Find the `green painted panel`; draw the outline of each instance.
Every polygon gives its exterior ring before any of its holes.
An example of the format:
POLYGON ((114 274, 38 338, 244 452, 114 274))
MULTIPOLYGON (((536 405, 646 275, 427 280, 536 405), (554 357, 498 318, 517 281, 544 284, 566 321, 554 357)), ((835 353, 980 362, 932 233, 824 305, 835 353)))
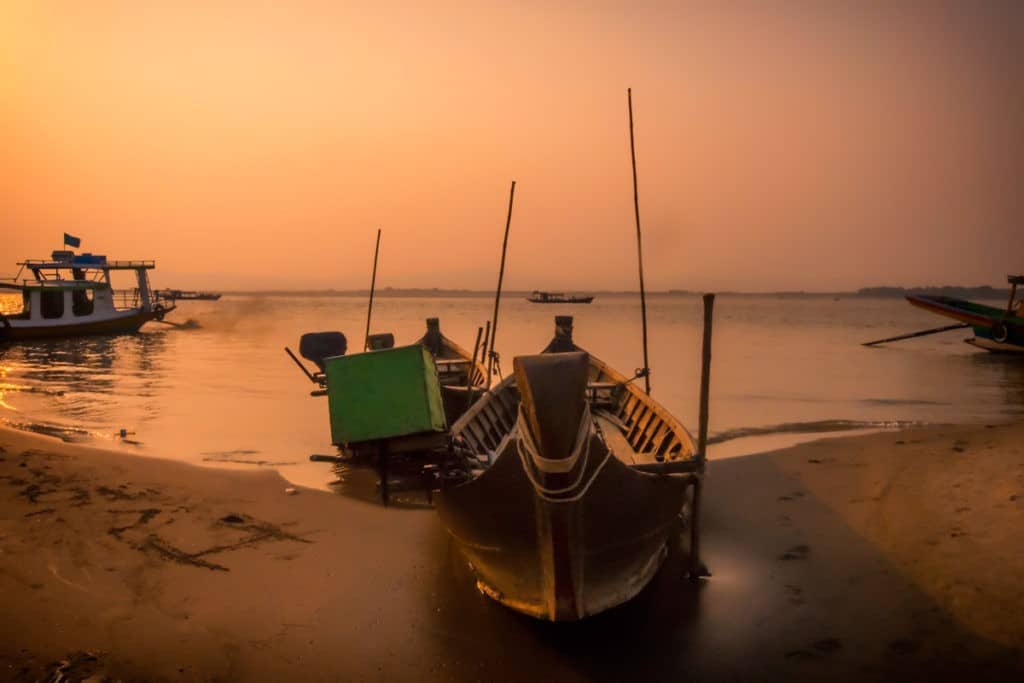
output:
POLYGON ((436 366, 431 354, 420 344, 329 358, 325 362, 332 442, 338 445, 351 444, 429 432, 442 432, 447 430, 436 366))

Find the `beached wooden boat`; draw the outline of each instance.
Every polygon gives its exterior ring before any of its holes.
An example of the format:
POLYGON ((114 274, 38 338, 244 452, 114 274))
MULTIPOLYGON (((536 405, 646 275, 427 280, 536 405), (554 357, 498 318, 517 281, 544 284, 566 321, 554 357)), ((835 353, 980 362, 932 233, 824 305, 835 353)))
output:
POLYGON ((534 290, 527 300, 532 303, 545 304, 590 304, 594 298, 593 296, 583 296, 567 295, 557 292, 547 292, 534 290))
POLYGON ((0 341, 14 341, 99 334, 114 334, 135 332, 148 321, 159 320, 175 308, 174 303, 150 288, 148 272, 156 266, 152 260, 112 261, 101 255, 75 254, 71 251, 54 251, 50 260, 27 260, 18 264, 23 272, 27 270, 32 276, 19 283, 0 283, 1 290, 22 295, 22 310, 18 314, 0 315, 0 341), (133 290, 121 291, 112 289, 110 273, 114 271, 131 271, 135 273, 137 285, 133 290))
POLYGON ((572 342, 572 317, 557 317, 555 337, 540 355, 515 358, 515 374, 504 379, 452 426, 452 448, 468 466, 463 478, 444 476, 436 504, 442 522, 476 574, 479 590, 502 604, 533 617, 555 621, 576 621, 623 603, 636 595, 654 576, 683 526, 691 524, 691 575, 701 575, 696 521, 705 462, 684 426, 629 379, 572 342))
MULTIPOLYGON (((437 318, 429 318, 425 335, 409 346, 396 348, 391 334, 370 335, 371 351, 348 355, 346 337, 339 332, 307 333, 300 342, 300 354, 317 365, 319 371, 311 374, 290 350, 285 349, 319 388, 311 394, 327 397, 332 441, 341 456, 315 455, 312 459, 325 461, 356 460, 375 465, 380 470, 382 498, 387 499, 387 473, 395 458, 416 460, 414 467, 427 467, 444 458, 443 450, 448 440, 448 429, 484 391, 487 371, 483 363, 442 333, 437 318)), ((429 492, 433 484, 423 484, 429 492)))
POLYGON ((473 400, 483 391, 487 376, 487 369, 483 361, 483 354, 479 353, 474 366, 474 359, 471 353, 440 332, 439 318, 428 318, 426 322, 427 328, 426 333, 416 342, 426 348, 432 355, 436 364, 444 402, 445 413, 449 424, 454 423, 465 411, 473 400))
POLYGON ((1015 298, 1018 285, 1024 284, 1024 276, 1008 276, 1011 289, 1007 306, 1003 309, 951 297, 924 295, 907 295, 907 299, 911 304, 964 323, 972 327, 975 336, 964 341, 974 346, 996 353, 1024 353, 1024 299, 1015 303, 1015 298))

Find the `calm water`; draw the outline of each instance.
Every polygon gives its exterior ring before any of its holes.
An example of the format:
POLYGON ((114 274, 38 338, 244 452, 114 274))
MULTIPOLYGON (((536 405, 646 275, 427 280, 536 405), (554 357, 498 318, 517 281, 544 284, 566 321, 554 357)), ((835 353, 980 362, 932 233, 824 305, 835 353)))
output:
MULTIPOLYGON (((319 298, 227 296, 218 302, 183 302, 170 319, 191 324, 181 328, 152 324, 136 335, 55 341, 0 347, 0 419, 8 425, 139 453, 226 467, 276 466, 291 482, 324 488, 333 477, 327 465, 307 462, 311 453, 331 453, 325 399, 309 397, 311 386, 282 350, 285 344, 295 348, 302 332, 337 329, 356 340, 365 326, 365 299, 344 297, 319 298)), ((711 409, 712 458, 763 450, 828 431, 915 423, 1005 421, 1024 416, 1024 362, 978 351, 961 342, 967 332, 955 331, 874 349, 860 347, 859 342, 941 325, 944 321, 897 300, 855 298, 722 296, 717 300, 711 409)), ((537 306, 512 297, 503 302, 497 346, 507 373, 514 355, 536 352, 550 340, 554 314, 574 314, 576 342, 625 372, 642 365, 638 298, 603 296, 588 306, 537 306)), ((648 302, 653 395, 696 433, 702 305, 698 297, 660 296, 648 302)), ((493 302, 485 298, 380 298, 375 305, 373 332, 392 331, 400 345, 421 337, 426 316, 440 316, 444 333, 470 349, 477 329, 490 314, 493 302)))

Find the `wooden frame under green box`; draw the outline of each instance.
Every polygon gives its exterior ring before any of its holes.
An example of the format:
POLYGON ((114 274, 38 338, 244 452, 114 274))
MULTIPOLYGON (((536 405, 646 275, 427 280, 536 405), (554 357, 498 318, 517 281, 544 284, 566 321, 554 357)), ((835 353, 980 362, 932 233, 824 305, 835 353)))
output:
POLYGON ((416 345, 328 358, 325 363, 332 442, 337 446, 431 432, 443 432, 447 429, 436 365, 432 356, 425 347, 416 345))

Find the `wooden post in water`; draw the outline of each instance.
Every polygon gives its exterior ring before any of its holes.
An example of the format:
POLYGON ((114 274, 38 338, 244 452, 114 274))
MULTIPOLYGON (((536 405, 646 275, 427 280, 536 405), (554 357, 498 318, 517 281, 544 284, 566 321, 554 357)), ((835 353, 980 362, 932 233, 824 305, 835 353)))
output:
POLYGON ((498 323, 498 315, 506 257, 508 239, 513 206, 516 181, 512 181, 505 229, 502 250, 498 281, 495 300, 489 344, 489 350, 487 354, 487 371, 486 388, 490 390, 494 356, 494 345, 498 323))
POLYGON ((702 462, 706 461, 706 453, 709 417, 709 396, 712 347, 712 324, 715 293, 703 294, 704 318, 703 327, 702 362, 701 378, 698 446, 699 456, 702 462))
POLYGON ((650 394, 651 390, 650 379, 650 372, 648 355, 646 309, 642 254, 642 243, 638 199, 638 189, 636 165, 633 116, 631 92, 631 88, 627 88, 628 101, 631 157, 633 180, 633 189, 636 229, 638 249, 638 264, 641 302, 644 374, 646 394, 650 394))
POLYGON ((370 332, 370 327, 374 294, 375 288, 375 282, 381 236, 381 229, 378 229, 375 250, 372 274, 367 317, 366 330, 364 337, 364 351, 368 349, 368 340, 370 332))

